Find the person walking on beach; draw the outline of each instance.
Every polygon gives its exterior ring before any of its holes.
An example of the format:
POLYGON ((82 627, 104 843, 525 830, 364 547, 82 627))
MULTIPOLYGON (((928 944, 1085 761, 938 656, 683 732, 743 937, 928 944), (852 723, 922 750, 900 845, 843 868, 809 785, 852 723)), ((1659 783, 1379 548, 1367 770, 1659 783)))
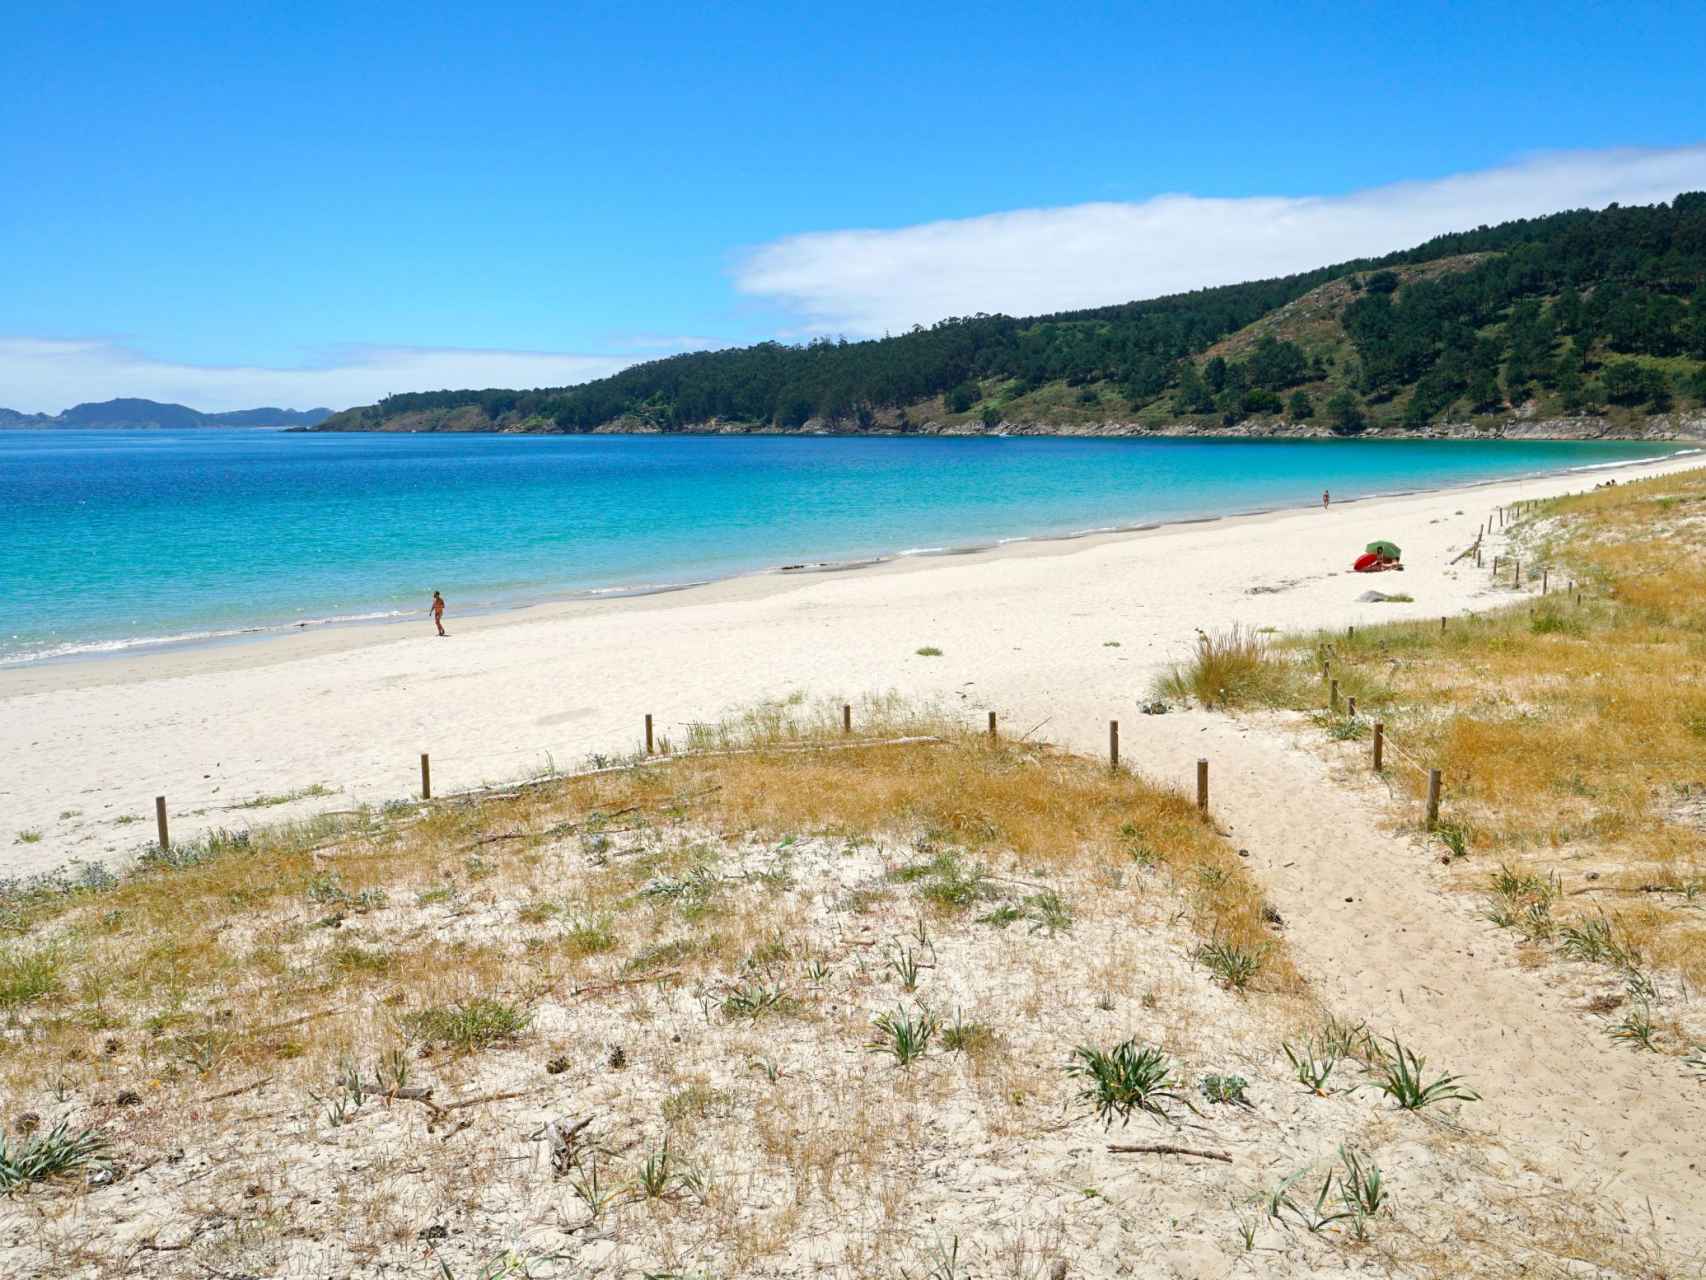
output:
POLYGON ((447 633, 442 624, 442 618, 445 606, 445 602, 439 591, 434 590, 430 611, 436 626, 438 636, 445 637, 447 633))
POLYGON ((1326 510, 1330 508, 1330 491, 1324 489, 1322 499, 1323 509, 1326 510))

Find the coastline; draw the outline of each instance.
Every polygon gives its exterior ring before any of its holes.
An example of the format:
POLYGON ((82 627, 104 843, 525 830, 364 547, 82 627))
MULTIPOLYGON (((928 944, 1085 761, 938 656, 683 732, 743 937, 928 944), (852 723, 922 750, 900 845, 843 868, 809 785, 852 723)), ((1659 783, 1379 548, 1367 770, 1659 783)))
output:
MULTIPOLYGON (((431 752, 435 790, 445 793, 635 748, 647 713, 665 738, 770 699, 859 700, 889 693, 980 719, 986 710, 1056 743, 1096 750, 1111 717, 1136 722, 1128 755, 1138 763, 1197 718, 1136 716, 1156 674, 1187 652, 1197 630, 1236 625, 1285 631, 1378 620, 1456 615, 1521 599, 1474 568, 1452 563, 1496 505, 1590 488, 1596 473, 1575 473, 1399 496, 1053 541, 1019 541, 961 555, 903 557, 850 572, 752 575, 665 594, 541 605, 478 618, 447 617, 450 639, 436 639, 428 623, 298 633, 246 644, 0 671, 0 876, 43 872, 72 861, 121 861, 148 846, 154 796, 167 796, 176 840, 407 796, 417 789, 419 753, 431 752), (1406 574, 1373 582, 1348 570, 1352 555, 1375 536, 1405 547, 1406 574), (1410 603, 1359 603, 1369 585, 1414 596, 1410 603)), ((1694 454, 1627 467, 1619 477, 1695 469, 1704 460, 1694 454)))
MULTIPOLYGON (((819 557, 697 577, 689 566, 684 577, 634 583, 608 583, 540 591, 458 605, 457 614, 462 619, 490 618, 544 608, 701 590, 719 583, 746 578, 784 577, 865 570, 904 560, 967 556, 1024 543, 1067 543, 1098 536, 1149 532, 1159 529, 1310 509, 1311 503, 1176 515, 1151 521, 987 535, 972 541, 920 547, 895 547, 843 558, 820 552, 819 557)), ((215 630, 70 642, 60 649, 23 658, 0 658, 0 681, 9 673, 254 645, 326 632, 374 633, 384 628, 399 628, 417 618, 417 612, 375 604, 355 612, 244 623, 215 630)), ((1549 468, 1460 483, 1374 491, 1335 500, 1341 506, 1412 494, 1464 490, 1522 481, 1647 465, 1651 459, 1624 460, 1549 468)), ((1315 437, 1262 436, 1253 439, 1232 434, 1203 435, 1205 443, 1218 439, 1247 444, 1266 439, 1297 441, 1315 437)), ((1651 441, 1647 443, 1677 445, 1668 459, 1706 451, 1706 442, 1692 449, 1688 441, 1651 441)), ((1418 433, 1370 433, 1368 439, 1416 441, 1418 433)), ((984 436, 999 437, 1003 432, 979 431, 984 436)), ((279 434, 312 428, 289 428, 279 434)), ((778 435, 813 435, 805 432, 778 435)))

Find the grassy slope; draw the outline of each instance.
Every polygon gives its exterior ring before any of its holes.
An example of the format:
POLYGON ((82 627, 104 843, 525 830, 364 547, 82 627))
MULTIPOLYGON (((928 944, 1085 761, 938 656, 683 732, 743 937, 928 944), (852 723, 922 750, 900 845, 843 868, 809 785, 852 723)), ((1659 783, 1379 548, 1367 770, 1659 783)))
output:
POLYGON ((1384 721, 1389 738, 1387 778, 1414 816, 1425 787, 1424 763, 1444 771, 1443 833, 1466 890, 1487 896, 1489 917, 1521 933, 1535 955, 1603 963, 1606 981, 1600 1002, 1610 1034, 1632 1035, 1631 1022, 1652 1027, 1638 1044, 1675 1055, 1703 1054, 1706 1026, 1679 995, 1706 985, 1706 670, 1706 469, 1603 489, 1530 507, 1512 531, 1523 578, 1521 593, 1508 555, 1495 581, 1512 594, 1509 607, 1449 623, 1403 623, 1306 638, 1264 655, 1259 637, 1220 637, 1213 671, 1184 670, 1181 693, 1230 688, 1233 699, 1305 709, 1362 764, 1372 720, 1384 721), (1323 710, 1322 663, 1360 710, 1356 721, 1323 710), (1552 591, 1540 596, 1543 570, 1552 591))

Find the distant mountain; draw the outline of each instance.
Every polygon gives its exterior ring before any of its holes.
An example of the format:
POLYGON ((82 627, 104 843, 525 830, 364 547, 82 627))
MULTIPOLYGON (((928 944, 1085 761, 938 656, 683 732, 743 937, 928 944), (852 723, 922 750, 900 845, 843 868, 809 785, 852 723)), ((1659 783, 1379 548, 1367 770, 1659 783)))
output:
POLYGON ((300 411, 271 407, 212 413, 207 413, 179 404, 158 402, 137 398, 121 398, 102 402, 88 402, 76 405, 58 415, 26 414, 0 407, 0 427, 68 427, 91 428, 145 427, 176 429, 202 427, 314 427, 332 415, 329 407, 300 411))
POLYGON ((5 408, 0 408, 0 428, 11 427, 38 427, 52 424, 54 419, 48 415, 36 414, 27 414, 5 408))
POLYGON ((1656 206, 1566 212, 1439 236, 1416 248, 1292 275, 1114 306, 1024 318, 977 314, 881 339, 760 345, 670 356, 571 387, 406 392, 335 414, 316 430, 566 432, 618 431, 945 432, 1239 433, 1482 430, 1644 431, 1650 419, 1706 413, 1706 193, 1693 192, 1656 206))

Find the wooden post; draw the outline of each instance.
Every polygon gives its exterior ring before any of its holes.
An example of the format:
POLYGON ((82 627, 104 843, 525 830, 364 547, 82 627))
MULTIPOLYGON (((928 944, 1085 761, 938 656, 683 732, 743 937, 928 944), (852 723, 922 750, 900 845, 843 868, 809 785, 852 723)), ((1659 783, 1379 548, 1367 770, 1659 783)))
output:
POLYGON ((1353 696, 1348 698, 1347 707, 1347 711, 1348 717, 1354 720, 1357 714, 1356 698, 1353 696))
POLYGON ((1354 625, 1349 625, 1347 628, 1347 640, 1350 640, 1354 638, 1354 625))
POLYGON ((1111 769, 1119 769, 1119 725, 1117 720, 1109 720, 1109 756, 1111 769))
POLYGON ((1440 623, 1440 628, 1442 635, 1447 629, 1447 616, 1441 616, 1440 623))
POLYGON ((428 753, 423 752, 420 756, 421 790, 423 799, 432 799, 431 787, 430 762, 428 753))
POLYGON ((1437 828, 1440 804, 1441 772, 1437 769, 1429 769, 1428 776, 1427 807, 1426 816, 1426 829, 1431 832, 1437 828))
POLYGON ((1495 555, 1493 559, 1492 570, 1491 569, 1492 574, 1495 579, 1499 568, 1500 558, 1499 556, 1495 555))
POLYGON ((653 720, 652 714, 647 713, 644 718, 645 752, 649 755, 654 753, 654 743, 653 720))
POLYGON ((1521 577, 1520 558, 1513 561, 1514 570, 1513 587, 1520 588, 1521 577))
POLYGON ((852 730, 852 721, 851 708, 850 704, 844 704, 843 709, 843 730, 845 734, 850 734, 852 730))
POLYGON ((1197 806, 1200 812, 1206 813, 1208 806, 1208 762, 1206 758, 1200 758, 1197 762, 1197 806))
POLYGON ((1543 596, 1547 594, 1549 590, 1549 569, 1543 569, 1542 594, 1543 596))
POLYGON ((997 713, 993 710, 988 713, 988 734, 992 744, 997 741, 997 713))
POLYGON ((159 848, 163 853, 169 852, 170 847, 166 801, 165 796, 157 796, 155 803, 159 848))
POLYGON ((1373 770, 1380 773, 1383 768, 1384 728, 1383 722, 1376 722, 1373 727, 1373 770))
POLYGON ((1330 708, 1333 712, 1337 712, 1339 705, 1339 684, 1336 678, 1330 681, 1329 704, 1330 708))

